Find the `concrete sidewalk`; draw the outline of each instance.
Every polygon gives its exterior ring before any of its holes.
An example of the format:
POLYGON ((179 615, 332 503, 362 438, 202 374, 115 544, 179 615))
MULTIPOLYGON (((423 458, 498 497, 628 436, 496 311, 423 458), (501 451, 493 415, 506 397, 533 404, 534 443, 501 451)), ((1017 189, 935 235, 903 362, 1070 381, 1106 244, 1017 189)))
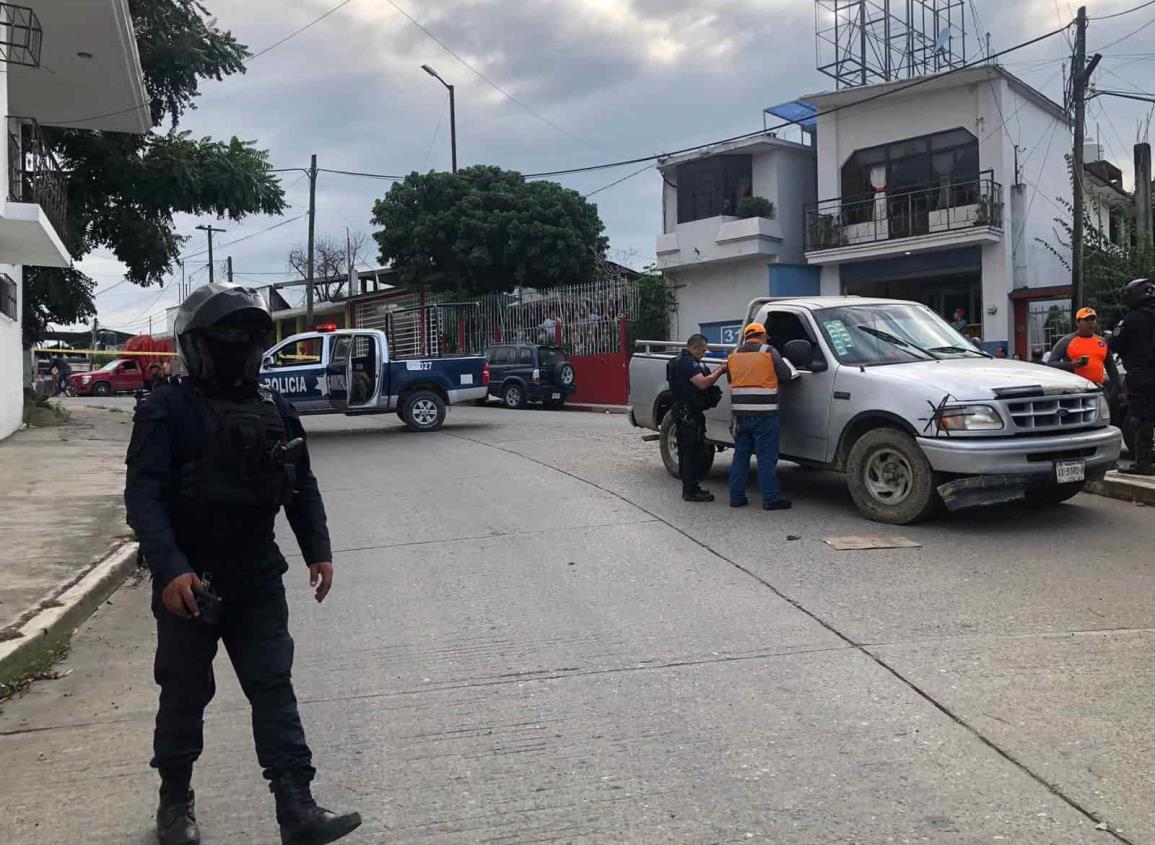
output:
POLYGON ((0 642, 0 682, 16 676, 80 622, 115 588, 136 563, 123 507, 124 457, 131 430, 131 406, 112 399, 106 407, 66 399, 65 406, 72 414, 70 421, 58 427, 24 429, 0 443, 0 488, 5 494, 5 508, 0 511, 0 642))
POLYGON ((1122 500, 1155 506, 1155 477, 1149 476, 1135 476, 1123 474, 1117 471, 1110 471, 1103 481, 1088 484, 1087 491, 1100 495, 1122 500))

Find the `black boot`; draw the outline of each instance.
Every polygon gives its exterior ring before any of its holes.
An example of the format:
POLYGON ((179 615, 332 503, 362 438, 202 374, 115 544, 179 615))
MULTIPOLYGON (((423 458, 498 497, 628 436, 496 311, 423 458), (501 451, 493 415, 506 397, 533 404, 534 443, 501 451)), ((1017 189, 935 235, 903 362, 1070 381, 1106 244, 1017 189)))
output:
POLYGON ((297 773, 289 773, 270 783, 270 789, 275 797, 277 818, 280 828, 283 845, 323 845, 338 840, 358 828, 362 821, 359 813, 336 814, 317 805, 311 793, 310 785, 311 777, 297 773))
POLYGON ((1121 470, 1122 474, 1148 476, 1155 475, 1155 467, 1153 467, 1153 451, 1155 451, 1155 440, 1151 426, 1141 424, 1135 432, 1134 467, 1121 470))
POLYGON ((160 845, 199 845, 200 837, 195 815, 195 798, 193 790, 186 785, 162 784, 159 807, 157 813, 157 838, 160 845))

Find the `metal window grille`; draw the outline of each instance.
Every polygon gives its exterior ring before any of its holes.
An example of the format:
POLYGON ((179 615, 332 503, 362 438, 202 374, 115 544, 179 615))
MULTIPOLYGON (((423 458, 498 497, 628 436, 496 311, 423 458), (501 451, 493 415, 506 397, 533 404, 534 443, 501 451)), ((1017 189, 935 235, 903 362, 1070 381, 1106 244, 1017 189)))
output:
POLYGON ((0 62, 38 68, 40 64, 43 33, 39 19, 31 8, 0 2, 0 62))
POLYGON ((66 177, 45 140, 37 122, 28 118, 8 117, 9 200, 13 202, 34 203, 40 206, 59 236, 66 237, 67 207, 67 192, 66 177))
POLYGON ((0 311, 6 316, 13 320, 19 320, 18 303, 18 290, 17 283, 10 277, 6 274, 0 274, 0 311))

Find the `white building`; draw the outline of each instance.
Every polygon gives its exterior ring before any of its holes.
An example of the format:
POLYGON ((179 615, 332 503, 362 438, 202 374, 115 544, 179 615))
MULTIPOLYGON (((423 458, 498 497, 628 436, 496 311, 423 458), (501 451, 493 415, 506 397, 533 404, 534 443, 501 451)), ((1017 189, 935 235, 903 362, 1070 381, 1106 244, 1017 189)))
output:
POLYGON ((766 134, 661 160, 658 167, 663 179, 663 230, 657 241, 657 265, 672 281, 678 304, 672 329, 679 339, 700 331, 713 342, 729 342, 739 330, 747 302, 759 296, 816 294, 818 290, 817 269, 805 266, 802 209, 816 199, 815 148, 766 134), (761 216, 749 216, 742 203, 757 196, 771 203, 761 216))
POLYGON ((1073 144, 1063 108, 998 66, 983 66, 923 79, 913 86, 909 79, 805 97, 804 102, 817 110, 818 202, 806 211, 806 260, 821 267, 821 293, 884 296, 922 301, 952 321, 965 321, 967 332, 991 349, 1004 344, 1024 358, 1050 342, 1057 328, 1047 315, 1069 310, 1069 272, 1047 244, 1064 253, 1053 221, 1065 212, 1058 200, 1071 196, 1066 158, 1073 144))
POLYGON ((25 0, 20 4, 0 3, 0 111, 5 115, 6 131, 0 134, 3 191, 0 195, 0 439, 19 428, 22 411, 23 359, 21 338, 22 266, 68 267, 72 260, 63 242, 66 219, 66 186, 63 173, 41 139, 41 125, 140 133, 148 132, 151 122, 133 27, 126 0, 25 0))

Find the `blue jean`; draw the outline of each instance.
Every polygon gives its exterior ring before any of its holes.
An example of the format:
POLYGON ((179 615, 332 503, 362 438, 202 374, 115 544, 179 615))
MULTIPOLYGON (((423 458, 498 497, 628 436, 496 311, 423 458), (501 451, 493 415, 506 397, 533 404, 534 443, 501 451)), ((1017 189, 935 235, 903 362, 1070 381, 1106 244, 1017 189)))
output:
POLYGON ((779 498, 780 490, 776 469, 779 456, 780 423, 778 416, 737 415, 732 418, 732 432, 735 441, 733 458, 729 475, 730 501, 736 503, 746 501, 746 491, 752 453, 756 454, 759 486, 762 492, 763 503, 769 503, 779 498))

